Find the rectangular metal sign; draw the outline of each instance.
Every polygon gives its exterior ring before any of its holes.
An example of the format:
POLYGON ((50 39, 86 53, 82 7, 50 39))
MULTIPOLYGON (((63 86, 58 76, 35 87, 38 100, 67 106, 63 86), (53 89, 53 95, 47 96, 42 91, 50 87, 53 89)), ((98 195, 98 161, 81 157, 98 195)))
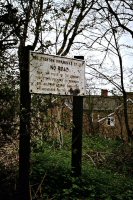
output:
POLYGON ((76 95, 81 96, 85 95, 85 61, 76 59, 68 58, 59 56, 44 54, 37 53, 31 51, 30 54, 30 93, 47 94, 68 95, 76 95))

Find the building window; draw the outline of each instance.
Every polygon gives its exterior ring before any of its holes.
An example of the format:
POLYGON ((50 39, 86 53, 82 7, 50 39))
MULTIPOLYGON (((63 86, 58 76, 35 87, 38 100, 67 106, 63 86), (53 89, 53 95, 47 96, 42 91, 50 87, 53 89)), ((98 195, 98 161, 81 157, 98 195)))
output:
POLYGON ((114 117, 110 116, 112 117, 108 117, 107 120, 107 125, 110 126, 115 126, 115 121, 114 117))

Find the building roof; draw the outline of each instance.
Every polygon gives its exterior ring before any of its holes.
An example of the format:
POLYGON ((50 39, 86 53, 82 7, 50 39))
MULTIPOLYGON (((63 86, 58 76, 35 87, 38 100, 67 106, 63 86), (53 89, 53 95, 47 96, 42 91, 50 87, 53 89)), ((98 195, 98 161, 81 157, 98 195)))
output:
MULTIPOLYGON (((115 114, 116 109, 117 110, 119 110, 119 107, 120 109, 123 105, 123 103, 121 104, 117 107, 116 107, 114 112, 111 113, 105 117, 100 119, 100 120, 97 121, 100 122, 115 114)), ((133 104, 133 100, 129 98, 128 97, 127 102, 133 104)))

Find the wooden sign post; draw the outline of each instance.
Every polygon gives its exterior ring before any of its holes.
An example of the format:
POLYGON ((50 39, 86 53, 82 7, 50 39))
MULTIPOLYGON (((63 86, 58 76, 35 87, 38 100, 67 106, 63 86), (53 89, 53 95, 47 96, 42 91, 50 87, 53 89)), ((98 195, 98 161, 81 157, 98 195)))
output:
POLYGON ((20 126, 19 145, 19 176, 17 192, 16 197, 17 200, 29 200, 31 199, 30 194, 30 185, 29 181, 30 167, 30 120, 31 100, 31 96, 29 92, 29 47, 23 47, 21 50, 21 55, 19 55, 20 71, 20 126))
POLYGON ((60 56, 46 54, 42 54, 35 52, 30 51, 30 56, 30 92, 33 93, 42 94, 69 95, 73 96, 73 125, 74 125, 72 133, 72 167, 73 175, 78 176, 82 175, 81 174, 81 168, 82 148, 82 129, 83 107, 83 97, 85 94, 85 64, 84 57, 82 56, 76 56, 73 58, 68 58, 60 56))
MULTIPOLYGON (((72 174, 74 177, 78 177, 81 176, 81 172, 82 158, 82 133, 83 115, 83 96, 73 96, 73 122, 72 139, 72 174)), ((82 56, 75 56, 75 58, 84 60, 83 59, 85 58, 82 56)))
POLYGON ((30 124, 31 118, 30 114, 31 110, 31 94, 29 93, 42 94, 69 95, 73 95, 73 124, 74 124, 72 136, 72 171, 75 176, 80 176, 81 174, 82 143, 82 129, 83 107, 83 97, 85 90, 84 85, 85 77, 84 79, 85 66, 85 62, 80 60, 81 58, 83 61, 83 57, 75 57, 74 59, 57 56, 53 55, 41 54, 34 52, 30 52, 29 46, 25 47, 21 47, 21 51, 19 51, 20 78, 20 128, 19 151, 19 174, 18 189, 16 197, 17 200, 30 200, 30 186, 29 182, 30 176, 30 151, 31 153, 30 144, 30 135, 31 137, 30 128, 30 124))

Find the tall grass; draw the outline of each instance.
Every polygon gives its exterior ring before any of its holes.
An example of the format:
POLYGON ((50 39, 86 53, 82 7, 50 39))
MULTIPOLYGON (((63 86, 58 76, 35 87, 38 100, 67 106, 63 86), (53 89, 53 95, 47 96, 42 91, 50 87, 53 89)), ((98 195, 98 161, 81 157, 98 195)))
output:
POLYGON ((83 136, 83 146, 82 169, 82 177, 73 178, 71 175, 71 136, 67 135, 64 139, 64 146, 60 149, 55 143, 42 141, 40 146, 37 144, 32 154, 32 162, 31 181, 31 185, 32 199, 44 200, 47 199, 63 199, 61 200, 70 199, 76 200, 80 199, 97 200, 129 200, 133 199, 133 184, 131 169, 132 160, 130 156, 131 156, 132 149, 124 145, 119 141, 108 140, 103 138, 95 137, 83 136), (128 162, 122 163, 121 157, 124 157, 123 160, 125 159, 123 152, 127 155, 127 153, 129 158, 128 162), (122 169, 117 169, 118 161, 122 169))

